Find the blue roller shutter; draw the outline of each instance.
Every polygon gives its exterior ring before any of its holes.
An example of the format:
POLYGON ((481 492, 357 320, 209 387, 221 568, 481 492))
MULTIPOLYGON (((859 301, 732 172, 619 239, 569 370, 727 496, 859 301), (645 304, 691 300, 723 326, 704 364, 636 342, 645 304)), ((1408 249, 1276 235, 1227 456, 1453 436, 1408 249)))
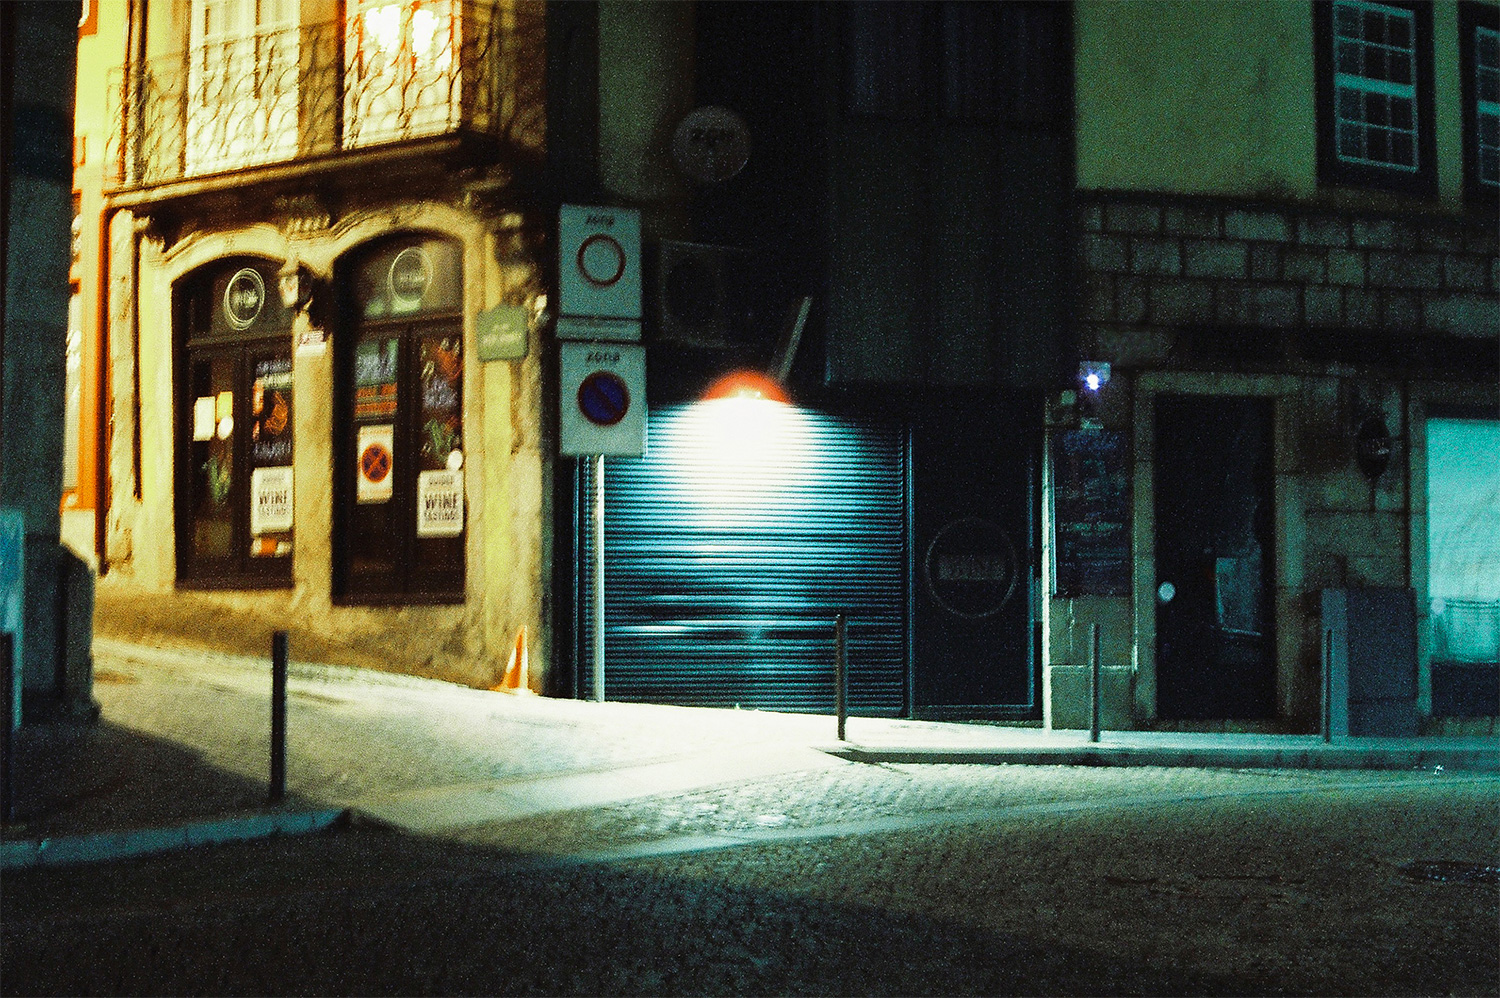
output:
MULTIPOLYGON (((650 413, 648 453, 640 459, 606 458, 606 694, 609 699, 815 712, 832 710, 833 619, 840 610, 848 615, 852 713, 895 715, 906 710, 908 626, 907 456, 900 425, 847 419, 761 400, 727 399, 657 410, 650 413)), ((590 592, 592 479, 584 474, 580 487, 580 689, 592 689, 590 592)))

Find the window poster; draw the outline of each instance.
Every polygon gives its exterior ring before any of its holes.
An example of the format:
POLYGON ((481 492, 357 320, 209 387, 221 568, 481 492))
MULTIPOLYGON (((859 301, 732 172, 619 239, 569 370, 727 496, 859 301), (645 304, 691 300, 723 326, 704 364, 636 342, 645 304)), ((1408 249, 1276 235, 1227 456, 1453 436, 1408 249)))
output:
POLYGON ((290 356, 259 358, 255 363, 251 395, 252 421, 252 460, 255 465, 289 465, 292 459, 291 407, 292 397, 292 374, 290 356))
POLYGON ((203 396, 195 399, 193 411, 193 442, 200 442, 209 441, 214 438, 216 421, 215 416, 215 396, 203 396))
POLYGON ((393 423, 358 426, 356 451, 358 467, 356 499, 360 504, 388 502, 393 496, 393 450, 394 428, 393 423))
POLYGON ((290 531, 293 525, 293 475, 291 466, 257 467, 251 473, 251 495, 250 528, 252 535, 258 536, 271 533, 290 531))
POLYGON ((463 475, 460 470, 421 471, 418 476, 417 517, 417 536, 421 538, 456 537, 462 534, 464 521, 463 492, 463 475))
POLYGON ((397 406, 397 374, 399 339, 384 339, 366 340, 358 343, 355 350, 355 388, 354 413, 356 420, 394 416, 397 406))
POLYGON ((1126 435, 1120 432, 1097 430, 1072 430, 1058 433, 1054 439, 1054 493, 1056 578, 1055 586, 1058 596, 1129 594, 1132 568, 1126 435))

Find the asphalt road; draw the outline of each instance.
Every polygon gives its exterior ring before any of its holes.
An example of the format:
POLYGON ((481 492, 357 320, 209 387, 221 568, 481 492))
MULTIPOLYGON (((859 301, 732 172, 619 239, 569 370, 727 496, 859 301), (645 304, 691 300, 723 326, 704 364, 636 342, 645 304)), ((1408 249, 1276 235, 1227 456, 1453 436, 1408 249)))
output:
POLYGON ((1500 783, 1494 776, 961 766, 850 766, 760 779, 521 821, 488 823, 430 840, 367 827, 94 867, 6 873, 0 934, 0 991, 6 994, 417 993, 710 994, 1500 994, 1500 882, 1458 876, 1500 867, 1500 783), (1450 863, 1444 881, 1420 876, 1435 861, 1450 863))

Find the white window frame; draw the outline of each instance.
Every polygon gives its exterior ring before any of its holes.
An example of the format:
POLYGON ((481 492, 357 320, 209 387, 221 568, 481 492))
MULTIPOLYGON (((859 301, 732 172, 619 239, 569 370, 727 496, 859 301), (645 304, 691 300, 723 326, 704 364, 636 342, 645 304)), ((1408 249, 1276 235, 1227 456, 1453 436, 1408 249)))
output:
POLYGON ((1500 32, 1484 26, 1476 26, 1473 41, 1475 112, 1476 179, 1479 185, 1500 190, 1500 100, 1486 100, 1484 82, 1489 79, 1491 93, 1500 90, 1500 32), (1491 122, 1491 141, 1485 142, 1485 121, 1491 122), (1486 62, 1486 40, 1491 48, 1489 55, 1493 61, 1486 62), (1486 172, 1486 154, 1489 158, 1489 172, 1486 172))
POLYGON ((1335 0, 1332 10, 1334 154, 1343 163, 1416 174, 1422 170, 1420 132, 1422 126, 1418 96, 1418 23, 1413 11, 1366 0, 1335 0), (1407 23, 1407 46, 1366 39, 1362 34, 1340 34, 1340 12, 1355 10, 1362 25, 1365 13, 1407 23), (1409 83, 1365 74, 1366 54, 1380 54, 1386 57, 1405 56, 1409 83), (1388 108, 1394 108, 1399 100, 1409 108, 1409 127, 1399 128, 1392 124, 1392 112, 1388 110, 1385 123, 1376 123, 1365 115, 1365 104, 1369 98, 1386 101, 1388 108), (1371 134, 1387 134, 1387 155, 1381 159, 1369 155, 1371 134), (1409 161, 1396 158, 1394 152, 1397 136, 1404 137, 1409 146, 1409 161), (1351 135, 1358 135, 1358 152, 1347 152, 1345 138, 1351 135), (1352 55, 1361 72, 1343 71, 1347 55, 1352 55), (1358 117, 1351 113, 1350 102, 1359 105, 1358 117))

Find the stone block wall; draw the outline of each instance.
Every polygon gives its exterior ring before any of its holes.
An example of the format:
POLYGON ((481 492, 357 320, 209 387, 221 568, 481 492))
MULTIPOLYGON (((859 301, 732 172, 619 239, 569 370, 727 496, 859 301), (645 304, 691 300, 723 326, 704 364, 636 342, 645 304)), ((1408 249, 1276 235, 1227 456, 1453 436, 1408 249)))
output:
POLYGON ((1500 331, 1500 274, 1494 225, 1450 217, 1371 217, 1310 208, 1246 207, 1218 201, 1117 199, 1099 194, 1078 206, 1076 258, 1080 280, 1077 312, 1082 350, 1125 366, 1152 366, 1170 361, 1177 331, 1187 327, 1252 326, 1274 331, 1320 328, 1430 336, 1483 337, 1500 331))
MULTIPOLYGON (((1278 562, 1276 594, 1279 730, 1315 730, 1317 720, 1320 589, 1347 586, 1413 586, 1424 598, 1425 465, 1421 459, 1418 396, 1454 400, 1500 412, 1500 391, 1491 375, 1452 363, 1454 345, 1462 356, 1500 356, 1500 262, 1493 220, 1443 215, 1372 215, 1312 206, 1267 205, 1194 198, 1084 192, 1075 207, 1075 316, 1081 355, 1114 364, 1116 395, 1101 412, 1105 425, 1136 428, 1137 498, 1149 495, 1151 397, 1167 390, 1276 398, 1278 562), (1393 442, 1388 469, 1372 482, 1357 468, 1353 435, 1369 417, 1383 421, 1393 442)), ((1061 705, 1059 694, 1075 696, 1088 651, 1079 652, 1077 636, 1095 619, 1110 633, 1131 635, 1135 646, 1105 657, 1106 667, 1131 663, 1135 723, 1148 724, 1155 690, 1153 601, 1143 588, 1132 600, 1051 600, 1048 655, 1054 724, 1076 723, 1079 704, 1061 705)), ((1137 589, 1154 579, 1148 529, 1150 510, 1135 502, 1137 589)))

